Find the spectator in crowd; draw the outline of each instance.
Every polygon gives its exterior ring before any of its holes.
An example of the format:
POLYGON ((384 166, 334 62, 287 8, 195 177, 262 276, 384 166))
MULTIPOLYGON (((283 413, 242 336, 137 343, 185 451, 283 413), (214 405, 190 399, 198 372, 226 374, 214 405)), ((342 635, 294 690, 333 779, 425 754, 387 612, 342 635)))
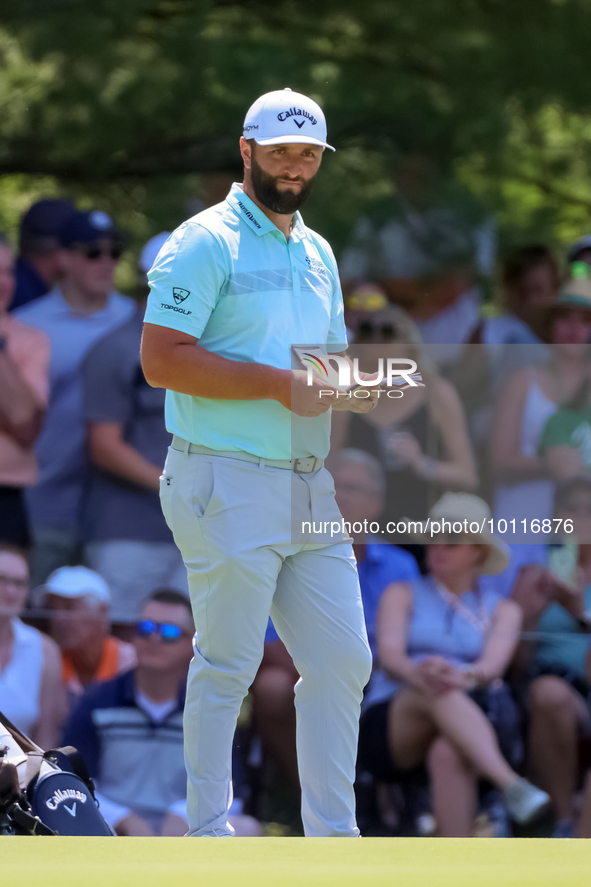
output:
POLYGON ((380 345, 379 354, 380 358, 395 357, 415 360, 426 385, 406 389, 402 398, 380 397, 375 408, 363 415, 344 411, 333 415, 331 446, 333 452, 344 446, 366 451, 377 458, 385 472, 386 482, 382 528, 407 516, 413 519, 422 519, 444 489, 473 490, 477 484, 477 475, 462 405, 453 386, 437 374, 418 344, 420 340, 416 326, 398 306, 390 306, 359 325, 356 344, 351 353, 359 357, 359 368, 370 373, 376 371, 375 346, 380 345))
POLYGON ((61 230, 60 239, 64 256, 64 277, 59 288, 19 309, 15 314, 19 319, 45 332, 51 340, 50 381, 50 398, 43 429, 35 447, 40 469, 39 481, 27 494, 34 539, 33 564, 33 585, 41 585, 52 571, 78 557, 80 545, 80 513, 87 468, 84 447, 84 424, 82 412, 82 380, 80 368, 85 355, 98 338, 130 318, 135 310, 133 302, 114 291, 114 275, 123 247, 120 234, 106 212, 75 212, 69 216, 61 230))
POLYGON ((504 292, 504 313, 496 317, 483 318, 480 327, 480 336, 472 340, 491 346, 513 344, 540 344, 540 339, 531 325, 540 309, 553 304, 556 300, 560 284, 560 277, 557 263, 550 249, 543 245, 530 245, 519 248, 503 262, 502 277, 504 292))
POLYGON ((517 250, 503 263, 502 276, 504 295, 502 307, 503 313, 498 316, 484 316, 479 318, 460 357, 447 376, 456 384, 469 415, 472 438, 479 444, 488 442, 491 416, 491 402, 509 376, 523 366, 547 360, 549 356, 539 337, 540 329, 532 330, 531 323, 535 326, 541 310, 556 301, 559 287, 559 275, 557 263, 549 249, 542 245, 528 245, 517 250), (523 348, 524 344, 538 347, 523 348), (479 349, 471 346, 486 346, 479 349))
POLYGON ((59 238, 60 231, 67 218, 76 211, 70 200, 51 198, 41 200, 32 205, 21 219, 19 238, 19 254, 16 264, 16 287, 12 306, 13 310, 43 296, 57 284, 63 275, 64 270, 62 245, 59 238))
POLYGON ((547 312, 546 325, 551 346, 550 359, 542 364, 522 368, 509 378, 499 397, 493 416, 490 449, 491 466, 496 480, 494 510, 496 520, 503 519, 516 529, 510 536, 515 542, 539 541, 530 531, 531 519, 548 519, 552 516, 554 488, 552 480, 553 456, 544 457, 554 445, 568 443, 573 418, 579 415, 577 410, 557 412, 559 405, 573 402, 583 389, 590 367, 590 350, 587 344, 591 331, 591 282, 577 279, 564 287, 557 301, 547 312))
POLYGON ((64 694, 61 678, 59 650, 52 640, 35 629, 24 624, 19 617, 24 607, 29 581, 29 571, 25 554, 18 547, 7 544, 0 544, 0 710, 18 729, 27 734, 44 749, 54 748, 58 743, 60 727, 66 712, 64 694))
MULTIPOLYGON (((64 731, 64 742, 73 745, 81 752, 96 783, 103 815, 120 835, 141 836, 181 836, 187 831, 186 812, 186 772, 184 764, 182 723, 187 672, 192 653, 193 624, 190 605, 186 597, 174 590, 161 590, 150 595, 142 607, 134 643, 137 655, 137 667, 111 680, 88 689, 69 718, 64 731)), ((237 834, 258 832, 257 823, 250 818, 237 816, 237 834)))
POLYGON ((132 632, 140 600, 158 587, 174 588, 189 595, 186 569, 162 514, 159 497, 160 478, 171 436, 166 429, 164 417, 165 390, 148 386, 140 363, 140 346, 145 303, 139 304, 130 320, 108 333, 92 346, 82 366, 84 388, 83 407, 91 469, 82 512, 82 536, 85 541, 85 561, 105 579, 110 589, 112 601, 111 618, 119 633, 132 632))
POLYGON ((526 680, 529 713, 529 762, 536 781, 548 791, 557 818, 553 837, 573 837, 575 832, 575 792, 579 769, 578 746, 581 736, 591 737, 590 685, 586 677, 585 659, 589 646, 589 635, 580 632, 582 627, 589 632, 584 613, 591 609, 591 478, 576 478, 560 486, 556 493, 555 518, 572 522, 573 531, 562 536, 571 541, 564 545, 546 546, 547 566, 533 565, 522 570, 513 589, 512 599, 522 608, 524 619, 523 627, 528 636, 520 645, 515 667, 517 679, 526 680))
POLYGON ((374 283, 361 282, 349 293, 344 301, 344 313, 347 332, 347 342, 353 342, 358 336, 359 326, 367 328, 367 324, 372 324, 377 313, 388 307, 388 300, 383 289, 374 283))
POLYGON ((568 301, 572 311, 564 321, 574 342, 572 350, 581 353, 579 360, 584 361, 584 372, 581 384, 571 398, 562 401, 558 410, 548 419, 540 440, 539 449, 552 479, 560 481, 591 472, 591 347, 589 343, 591 335, 591 280, 578 278, 570 283, 560 302, 568 301))
MULTIPOLYGON (((591 770, 587 774, 584 786, 583 800, 576 834, 577 838, 591 838, 591 770)), ((587 652, 586 663, 586 673, 587 681, 591 687, 591 650, 587 652)))
POLYGON ((287 650, 270 620, 265 637, 264 651, 262 660, 250 690, 254 729, 261 740, 264 753, 270 757, 292 786, 299 789, 300 785, 296 749, 296 720, 294 688, 300 676, 287 650))
POLYGON ((462 193, 441 193, 435 182, 435 170, 433 160, 425 155, 411 154, 401 160, 393 174, 395 197, 382 200, 371 207, 368 216, 359 220, 350 245, 341 258, 340 270, 346 295, 364 281, 377 283, 384 288, 390 300, 406 308, 419 325, 423 341, 430 343, 464 343, 478 319, 480 292, 473 282, 473 269, 477 268, 481 274, 490 275, 494 266, 495 230, 490 221, 484 221, 480 209, 462 193))
POLYGON ((29 522, 23 494, 24 488, 34 483, 37 475, 37 467, 33 444, 40 431, 48 394, 49 340, 43 332, 19 321, 8 313, 14 290, 14 265, 12 252, 5 239, 0 234, 0 541, 10 542, 27 549, 30 544, 29 522))
MULTIPOLYGON (((379 598, 386 587, 393 581, 410 581, 419 577, 419 570, 413 557, 405 551, 364 530, 382 513, 385 481, 383 469, 377 459, 362 450, 344 449, 337 453, 330 466, 334 478, 337 503, 344 520, 351 526, 369 642, 375 659, 376 655, 375 622, 379 598)), ((299 785, 295 741, 294 686, 299 676, 283 644, 271 628, 267 635, 263 660, 251 689, 256 725, 265 747, 294 785, 299 785)))
POLYGON ((428 547, 428 575, 408 583, 392 583, 382 595, 377 622, 378 653, 381 670, 374 677, 366 698, 367 707, 361 722, 360 755, 367 769, 384 778, 385 769, 394 780, 403 772, 426 762, 430 777, 435 818, 441 836, 471 836, 476 808, 477 777, 486 778, 502 791, 510 815, 519 822, 531 821, 547 803, 548 796, 516 775, 505 758, 514 763, 517 745, 516 717, 507 688, 499 682, 518 643, 521 619, 518 606, 480 589, 478 581, 481 575, 498 573, 506 567, 508 554, 488 528, 490 512, 484 501, 473 495, 446 493, 428 515, 434 521, 479 523, 484 532, 447 533, 428 547), (498 713, 502 699, 503 716, 495 719, 495 731, 487 717, 495 694, 498 713))
POLYGON ((42 588, 44 609, 50 612, 50 633, 61 650, 62 678, 72 702, 83 693, 85 688, 92 683, 109 680, 134 667, 136 663, 135 647, 110 635, 110 595, 108 585, 97 573, 82 566, 60 568, 50 575, 42 588))
POLYGON ((377 660, 376 622, 379 601, 384 590, 391 582, 411 582, 419 577, 419 569, 413 556, 399 547, 388 543, 375 532, 370 531, 370 525, 375 522, 376 528, 384 506, 385 474, 380 461, 365 451, 348 447, 337 453, 331 465, 331 472, 334 479, 337 504, 345 522, 350 527, 359 576, 366 625, 370 647, 375 661, 377 660))

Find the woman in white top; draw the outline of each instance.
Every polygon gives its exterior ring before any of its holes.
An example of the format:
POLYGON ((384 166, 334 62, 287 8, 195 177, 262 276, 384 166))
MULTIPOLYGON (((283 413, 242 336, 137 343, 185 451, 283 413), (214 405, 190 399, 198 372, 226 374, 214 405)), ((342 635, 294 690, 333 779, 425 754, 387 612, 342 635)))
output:
POLYGON ((570 401, 581 388, 591 371, 591 350, 587 344, 591 335, 591 313, 578 305, 570 290, 586 285, 591 293, 591 282, 576 280, 562 290, 557 303, 549 309, 547 337, 551 347, 551 357, 543 363, 522 368, 510 377, 500 395, 494 412, 491 439, 491 463, 496 482, 494 512, 496 520, 505 519, 508 523, 508 533, 505 539, 510 542, 541 541, 539 535, 531 532, 532 519, 544 520, 552 517, 554 488, 545 459, 538 452, 540 438, 548 420, 563 403, 570 401))
POLYGON ((25 602, 29 577, 28 565, 24 554, 16 547, 0 544, 0 712, 44 749, 52 748, 58 744, 61 724, 66 712, 64 690, 61 679, 61 662, 58 648, 52 640, 35 629, 26 625, 18 618, 25 602))

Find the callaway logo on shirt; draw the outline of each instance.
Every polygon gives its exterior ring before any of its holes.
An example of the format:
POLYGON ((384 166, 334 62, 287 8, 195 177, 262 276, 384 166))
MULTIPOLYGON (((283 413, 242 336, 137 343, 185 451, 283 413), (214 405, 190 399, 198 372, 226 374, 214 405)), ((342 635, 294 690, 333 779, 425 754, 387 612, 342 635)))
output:
POLYGON ((256 219, 252 212, 249 211, 243 203, 239 200, 237 200, 238 205, 242 211, 253 223, 260 230, 261 226, 256 219))
POLYGON ((328 274, 326 267, 323 262, 319 260, 306 255, 306 262, 310 270, 317 274, 326 275, 328 274))

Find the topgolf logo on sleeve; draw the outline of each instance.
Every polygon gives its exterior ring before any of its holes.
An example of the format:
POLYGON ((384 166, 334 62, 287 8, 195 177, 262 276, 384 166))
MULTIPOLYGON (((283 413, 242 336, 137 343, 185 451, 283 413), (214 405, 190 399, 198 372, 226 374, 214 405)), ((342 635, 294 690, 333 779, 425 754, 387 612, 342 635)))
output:
POLYGON ((190 291, 182 288, 177 287, 173 287, 173 296, 174 300, 177 305, 181 303, 186 300, 186 298, 190 295, 190 291))

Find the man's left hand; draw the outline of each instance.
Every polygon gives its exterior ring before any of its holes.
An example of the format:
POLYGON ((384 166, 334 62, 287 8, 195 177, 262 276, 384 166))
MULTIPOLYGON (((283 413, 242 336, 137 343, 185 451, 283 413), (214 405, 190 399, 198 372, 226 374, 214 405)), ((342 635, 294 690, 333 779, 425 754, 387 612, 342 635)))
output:
POLYGON ((362 389, 370 392, 368 396, 356 397, 353 392, 360 389, 354 389, 346 396, 342 395, 337 397, 332 406, 333 410, 338 411, 350 411, 356 413, 367 413, 376 406, 379 395, 378 390, 374 389, 362 389))

